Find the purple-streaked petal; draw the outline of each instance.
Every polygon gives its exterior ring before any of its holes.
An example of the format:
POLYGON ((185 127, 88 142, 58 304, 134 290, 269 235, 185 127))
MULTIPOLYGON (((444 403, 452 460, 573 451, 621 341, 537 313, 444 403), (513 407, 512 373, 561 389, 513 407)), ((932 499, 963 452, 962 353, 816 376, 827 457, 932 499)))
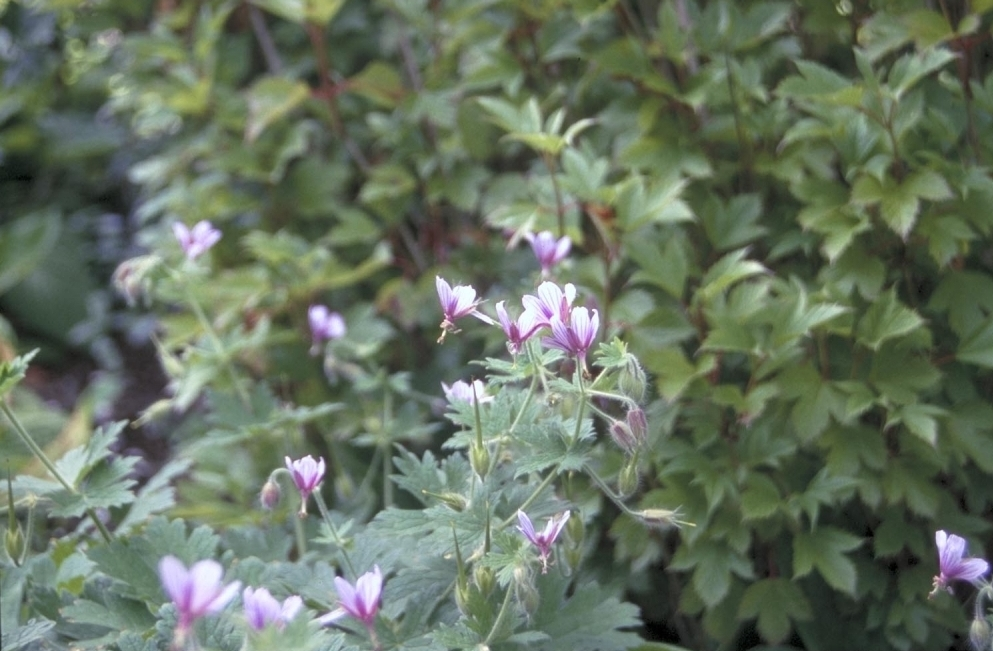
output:
POLYGON ((350 615, 357 616, 358 611, 357 604, 357 594, 355 588, 346 580, 341 577, 335 577, 334 581, 340 604, 350 615))
POLYGON ((519 523, 518 528, 521 533, 533 544, 538 545, 538 540, 531 520, 522 510, 518 510, 517 514, 519 523))
POLYGON ((303 602, 300 596, 293 595, 286 599, 283 604, 278 617, 284 622, 289 623, 299 612, 303 606, 303 602))
POLYGON ((183 563, 173 556, 164 556, 159 562, 158 567, 159 576, 167 596, 176 604, 178 609, 183 610, 187 608, 189 603, 189 596, 188 587, 190 583, 188 570, 183 563))
POLYGON ((205 612, 217 595, 223 573, 223 568, 219 563, 207 558, 192 565, 189 572, 191 585, 189 608, 190 612, 199 614, 205 612))
POLYGON ((235 581, 224 587, 224 589, 215 595, 213 599, 207 604, 206 612, 215 613, 223 609, 236 595, 241 586, 241 581, 235 581))

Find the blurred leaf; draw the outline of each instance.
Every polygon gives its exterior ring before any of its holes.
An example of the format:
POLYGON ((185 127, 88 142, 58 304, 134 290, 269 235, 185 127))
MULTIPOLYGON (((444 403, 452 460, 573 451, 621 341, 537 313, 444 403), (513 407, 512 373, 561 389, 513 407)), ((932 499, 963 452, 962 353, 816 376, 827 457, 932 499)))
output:
POLYGON ((29 215, 13 221, 0 227, 0 295, 23 280, 48 257, 60 235, 62 227, 62 218, 57 212, 51 210, 45 213, 29 215))
POLYGON ((798 585, 792 581, 782 578, 769 578, 755 582, 746 589, 739 607, 738 616, 743 619, 758 617, 757 624, 759 631, 764 639, 774 643, 784 640, 791 630, 791 620, 806 620, 812 618, 812 610, 809 602, 798 585))
POLYGON ((854 563, 844 554, 862 545, 862 540, 846 532, 832 527, 821 526, 810 532, 801 531, 796 533, 793 542, 794 559, 793 564, 794 579, 807 575, 816 568, 828 584, 838 590, 854 596, 856 586, 857 574, 854 563))
POLYGON ((254 142, 268 127, 289 114, 310 97, 310 89, 306 84, 283 77, 261 77, 247 92, 247 100, 249 113, 245 129, 245 140, 250 143, 254 142))
POLYGON ((31 361, 38 353, 40 349, 35 349, 23 355, 15 357, 13 360, 0 363, 0 399, 22 380, 23 380, 31 361))
POLYGON ((913 311, 903 305, 896 296, 895 291, 891 289, 870 305, 859 322, 856 331, 856 337, 858 342, 874 350, 878 350, 882 343, 890 339, 906 335, 914 331, 923 325, 923 319, 913 311))

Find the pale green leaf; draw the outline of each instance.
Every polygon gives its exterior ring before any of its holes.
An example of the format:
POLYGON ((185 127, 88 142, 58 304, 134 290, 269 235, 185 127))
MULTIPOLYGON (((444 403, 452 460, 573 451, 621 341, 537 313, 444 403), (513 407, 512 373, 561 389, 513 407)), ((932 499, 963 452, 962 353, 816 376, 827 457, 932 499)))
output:
POLYGON ((310 89, 306 84, 283 77, 271 76, 259 79, 247 92, 247 99, 249 115, 246 123, 245 138, 249 143, 254 142, 267 128, 287 115, 303 103, 310 95, 310 89))

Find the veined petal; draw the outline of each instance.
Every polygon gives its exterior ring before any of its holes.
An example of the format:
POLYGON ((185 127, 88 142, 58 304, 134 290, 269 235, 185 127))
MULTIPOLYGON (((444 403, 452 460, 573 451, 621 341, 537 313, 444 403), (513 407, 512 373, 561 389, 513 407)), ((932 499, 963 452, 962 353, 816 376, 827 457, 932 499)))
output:
POLYGON ((191 585, 189 609, 192 613, 199 614, 206 612, 211 603, 218 595, 218 591, 223 573, 223 569, 219 563, 206 558, 192 565, 189 572, 191 585))
POLYGON ((176 605, 179 610, 186 610, 189 605, 190 596, 189 591, 190 583, 189 572, 183 563, 173 556, 169 555, 162 558, 158 565, 159 576, 166 594, 176 605))

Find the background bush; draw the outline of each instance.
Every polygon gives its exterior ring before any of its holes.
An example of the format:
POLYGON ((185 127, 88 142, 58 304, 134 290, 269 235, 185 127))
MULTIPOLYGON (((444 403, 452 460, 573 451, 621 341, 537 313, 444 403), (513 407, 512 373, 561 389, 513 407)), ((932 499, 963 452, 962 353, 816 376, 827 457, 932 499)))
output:
MULTIPOLYGON (((634 508, 674 508, 696 526, 658 531, 621 512, 581 475, 568 480, 569 500, 586 508, 583 556, 605 592, 641 606, 645 637, 693 648, 739 648, 781 643, 808 649, 945 649, 961 642, 968 621, 951 599, 926 600, 935 567, 932 533, 941 527, 988 545, 992 458, 993 280, 991 276, 993 82, 989 72, 992 1, 465 1, 38 2, 0 4, 0 286, 5 350, 86 351, 100 369, 120 370, 122 335, 143 336, 152 328, 170 393, 146 413, 145 421, 182 413, 152 485, 161 499, 146 510, 213 526, 233 555, 269 530, 256 503, 259 488, 288 451, 321 453, 332 464, 334 512, 365 523, 391 505, 411 509, 419 500, 396 489, 389 476, 438 455, 454 429, 440 417, 440 383, 482 375, 469 361, 504 354, 501 336, 469 326, 439 346, 434 276, 471 284, 492 303, 533 289, 539 274, 521 233, 551 229, 574 239, 573 254, 556 273, 600 309, 602 339, 623 338, 648 372, 649 445, 639 460, 634 508), (210 220, 225 233, 207 268, 176 276, 162 270, 182 260, 170 224, 210 220), (316 302, 343 312, 349 329, 322 360, 311 356, 305 313, 316 302), (132 258, 137 305, 131 312, 105 289, 111 268, 132 258), (166 487, 180 476, 175 504, 166 487)), ((71 580, 34 591, 29 577, 5 571, 3 622, 50 618, 61 640, 98 636, 57 611, 114 575, 98 557, 63 571, 68 551, 45 541, 74 530, 76 520, 39 520, 32 551, 71 580)), ((8 399, 56 443, 81 437, 112 408, 46 424, 25 392, 8 399)), ((601 430, 596 463, 608 477, 619 473, 625 457, 601 430)), ((120 532, 141 531, 140 521, 106 506, 120 532)), ((97 406, 130 389, 111 381, 97 406)), ((269 549, 272 558, 290 562, 290 549, 269 549)))

